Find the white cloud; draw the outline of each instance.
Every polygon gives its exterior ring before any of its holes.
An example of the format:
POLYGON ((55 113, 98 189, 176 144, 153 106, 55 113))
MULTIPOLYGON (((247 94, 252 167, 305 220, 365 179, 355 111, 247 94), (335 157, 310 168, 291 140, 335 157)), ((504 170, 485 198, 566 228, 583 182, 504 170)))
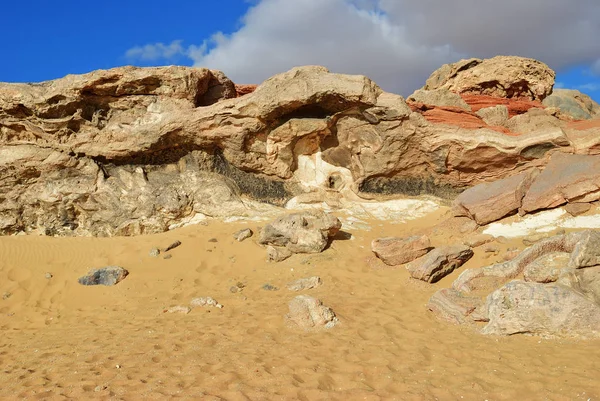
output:
MULTIPOLYGON (((576 7, 571 0, 371 0, 256 0, 243 18, 241 28, 229 35, 218 32, 200 45, 181 49, 180 41, 167 45, 156 44, 130 50, 136 57, 168 54, 164 49, 174 45, 174 54, 185 54, 193 60, 195 65, 222 70, 237 83, 259 83, 273 74, 285 71, 294 66, 312 64, 324 65, 334 72, 365 74, 387 90, 407 95, 422 85, 431 72, 443 64, 467 57, 490 57, 498 54, 527 56, 546 62, 555 70, 577 65, 591 65, 600 55, 600 40, 591 40, 600 36, 600 2, 596 0, 577 0, 576 7)), ((600 59, 595 67, 600 74, 600 59)))
POLYGON ((142 46, 137 46, 130 49, 124 55, 130 60, 154 61, 161 60, 170 60, 178 56, 186 54, 186 50, 183 48, 181 40, 176 40, 168 44, 159 43, 149 44, 142 46))
POLYGON ((588 83, 584 84, 578 86, 577 89, 583 92, 593 92, 600 91, 600 83, 590 82, 592 83, 588 83))

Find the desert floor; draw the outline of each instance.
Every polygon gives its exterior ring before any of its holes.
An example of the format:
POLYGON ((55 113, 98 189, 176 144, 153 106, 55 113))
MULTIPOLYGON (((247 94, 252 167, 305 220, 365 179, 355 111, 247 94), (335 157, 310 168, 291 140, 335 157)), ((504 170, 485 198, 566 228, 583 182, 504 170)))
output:
MULTIPOLYGON (((370 229, 342 229, 353 236, 342 235, 321 255, 295 255, 282 263, 266 263, 264 250, 252 238, 238 244, 231 234, 245 226, 255 230, 265 222, 211 222, 161 234, 124 238, 55 238, 32 236, 0 237, 0 399, 104 399, 127 400, 178 398, 184 399, 271 400, 435 400, 595 400, 600 398, 600 340, 552 340, 526 336, 496 337, 479 335, 475 328, 454 326, 438 320, 424 305, 437 289, 449 286, 462 269, 494 263, 500 257, 476 247, 474 257, 456 272, 433 285, 411 279, 403 267, 391 269, 372 257, 370 240, 384 236, 401 236, 428 231, 435 246, 462 240, 455 227, 439 225, 448 216, 443 208, 425 218, 402 224, 370 220, 370 229), (285 288, 294 279, 320 275, 324 285, 304 292, 317 297, 337 313, 340 322, 334 329, 318 332, 300 332, 284 325, 288 302, 297 294, 285 288), (85 287, 76 281, 90 269, 114 264, 128 269, 131 275, 114 287, 85 287), (167 307, 186 304, 198 296, 213 296, 224 308, 195 308, 189 314, 165 313, 167 307), (183 244, 171 252, 171 259, 149 257, 151 247, 164 247, 178 239, 183 244), (240 282, 246 285, 242 292, 232 293, 229 288, 240 282), (272 291, 261 289, 267 282, 280 290, 272 291)), ((501 251, 513 246, 524 247, 520 239, 497 245, 501 251)))

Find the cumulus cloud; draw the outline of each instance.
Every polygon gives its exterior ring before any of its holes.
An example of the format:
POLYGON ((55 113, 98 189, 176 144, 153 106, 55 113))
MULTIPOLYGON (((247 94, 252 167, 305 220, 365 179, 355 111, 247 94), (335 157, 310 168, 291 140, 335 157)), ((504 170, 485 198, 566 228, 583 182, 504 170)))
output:
MULTIPOLYGON (((386 90, 407 95, 422 85, 431 72, 443 64, 467 57, 490 57, 498 54, 526 56, 544 61, 557 70, 577 65, 592 65, 600 53, 600 41, 592 39, 600 36, 600 2, 596 0, 578 0, 576 6, 571 0, 419 0, 256 0, 243 18, 240 29, 228 35, 218 32, 199 45, 182 49, 175 47, 193 60, 195 65, 222 70, 235 81, 241 83, 258 83, 272 75, 298 65, 316 64, 325 66, 334 72, 364 74, 370 77, 386 90)), ((146 52, 150 55, 167 53, 157 44, 146 52)), ((595 65, 600 74, 600 59, 595 65)))
POLYGON ((124 55, 130 60, 154 61, 163 60, 171 60, 176 57, 183 55, 187 52, 182 45, 182 40, 176 40, 168 44, 161 43, 147 44, 143 46, 137 46, 130 49, 124 55))

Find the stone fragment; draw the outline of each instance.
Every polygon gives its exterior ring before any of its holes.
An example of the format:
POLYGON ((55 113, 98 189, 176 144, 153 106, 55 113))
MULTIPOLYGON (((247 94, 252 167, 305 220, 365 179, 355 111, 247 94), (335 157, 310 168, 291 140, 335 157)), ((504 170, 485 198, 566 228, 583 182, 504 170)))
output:
POLYGON ((398 265, 410 262, 424 255, 432 249, 430 239, 424 235, 422 236, 413 236, 405 238, 391 237, 376 239, 372 241, 371 248, 375 255, 386 264, 392 266, 398 265))
POLYGON ((260 287, 264 290, 269 291, 278 291, 279 289, 279 288, 268 283, 267 283, 260 287))
POLYGON ((577 216, 585 213, 591 209, 591 204, 587 203, 582 203, 577 202, 573 203, 568 203, 568 204, 564 206, 565 211, 567 211, 570 215, 575 216, 577 216))
POLYGON ((488 296, 485 306, 489 322, 482 330, 482 334, 510 335, 520 333, 538 335, 548 337, 600 337, 600 306, 568 287, 556 283, 548 284, 532 283, 516 280, 508 283, 488 296))
POLYGON ((328 307, 324 306, 320 300, 310 296, 304 295, 300 295, 289 301, 289 312, 286 316, 286 321, 289 326, 306 330, 312 330, 326 328, 331 328, 338 323, 338 319, 333 311, 328 307))
POLYGON ((295 291, 300 291, 315 288, 322 284, 321 278, 317 276, 311 276, 313 277, 299 279, 289 283, 287 285, 288 290, 295 291))
POLYGON ((238 232, 234 233, 234 238, 239 242, 241 242, 248 238, 252 237, 253 233, 254 232, 250 229, 248 228, 237 231, 238 232))
POLYGON ((223 308, 223 305, 217 302, 214 298, 210 297, 197 297, 199 298, 195 298, 190 301, 190 305, 193 307, 210 307, 223 308))
POLYGON ((261 232, 258 242, 263 245, 271 245, 285 247, 293 253, 318 253, 324 250, 330 241, 339 231, 341 227, 341 221, 332 215, 319 211, 307 211, 283 216, 266 225, 261 232))
POLYGON ((101 285, 110 286, 115 285, 121 281, 126 278, 129 273, 126 269, 118 266, 108 266, 102 268, 90 270, 86 276, 83 276, 78 279, 78 282, 83 285, 101 285))
POLYGON ((185 306, 179 305, 177 306, 173 306, 166 309, 165 310, 164 312, 167 313, 175 313, 188 314, 190 311, 191 313, 191 308, 189 306, 185 306))
POLYGON ((424 256, 410 263, 406 266, 412 277, 421 280, 431 283, 435 283, 456 269, 461 266, 473 256, 473 252, 468 246, 460 245, 453 245, 436 248, 424 256))
POLYGON ((292 256, 293 253, 287 248, 276 247, 268 245, 266 249, 267 253, 267 262, 280 262, 285 260, 292 256))
POLYGON ((181 245, 181 242, 178 240, 175 241, 167 246, 166 248, 162 249, 163 254, 164 253, 169 251, 181 245))
POLYGON ((153 257, 157 257, 159 256, 161 252, 160 249, 155 247, 156 248, 152 248, 149 253, 149 256, 153 257))

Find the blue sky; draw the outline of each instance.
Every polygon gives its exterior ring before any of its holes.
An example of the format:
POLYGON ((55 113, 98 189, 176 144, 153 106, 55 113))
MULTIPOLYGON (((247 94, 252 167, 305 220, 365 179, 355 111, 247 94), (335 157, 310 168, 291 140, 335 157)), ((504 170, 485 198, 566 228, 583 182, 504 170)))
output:
POLYGON ((535 58, 545 62, 558 72, 557 87, 578 88, 600 102, 600 40, 600 3, 596 0, 579 0, 575 8, 571 0, 506 0, 499 2, 464 0, 295 0, 173 0, 169 2, 150 0, 112 0, 100 2, 32 0, 28 2, 7 2, 2 5, 4 40, 1 45, 4 63, 0 63, 0 81, 17 82, 32 82, 58 78, 70 73, 80 73, 130 64, 142 66, 175 64, 203 66, 222 70, 237 83, 258 83, 274 74, 302 64, 321 64, 336 72, 364 74, 372 78, 385 89, 406 95, 422 85, 430 73, 443 64, 468 57, 490 57, 497 54, 510 54, 535 58))

